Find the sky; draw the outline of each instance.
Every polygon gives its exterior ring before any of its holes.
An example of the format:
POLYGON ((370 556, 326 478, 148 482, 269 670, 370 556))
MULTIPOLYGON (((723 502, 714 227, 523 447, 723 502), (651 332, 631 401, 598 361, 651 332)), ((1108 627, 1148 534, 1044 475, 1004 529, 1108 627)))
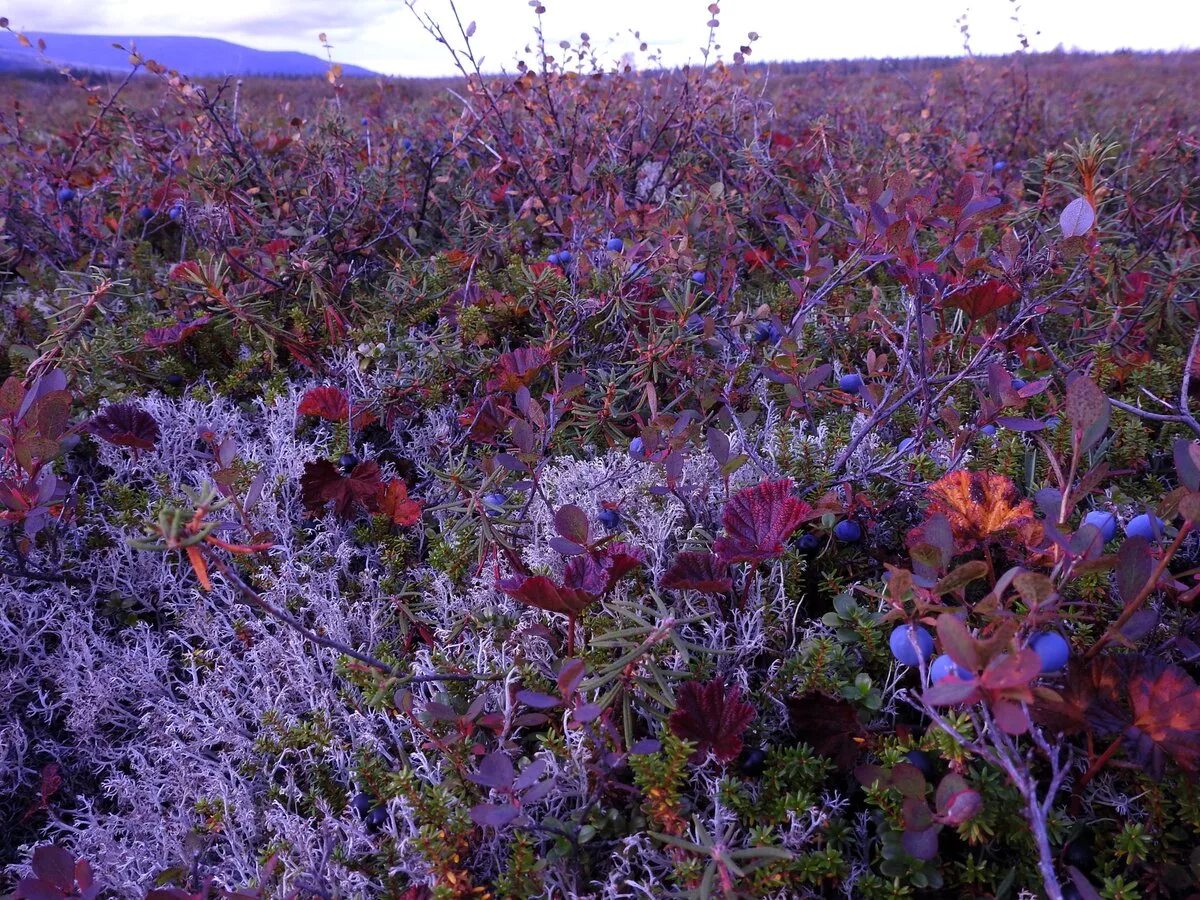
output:
MULTIPOLYGON (((1005 54, 1020 48, 1018 33, 1027 34, 1031 50, 1048 51, 1058 46, 1086 50, 1195 48, 1200 41, 1200 2, 1180 0, 1016 0, 725 0, 717 17, 720 55, 728 59, 752 30, 761 36, 753 46, 752 61, 961 55, 964 51, 959 19, 966 11, 972 53, 1005 54)), ((297 50, 323 56, 317 35, 326 32, 335 59, 392 75, 434 76, 454 73, 448 52, 425 33, 404 0, 205 0, 196 4, 168 0, 8 0, 0 9, 20 31, 108 34, 120 37, 168 34, 216 37, 264 50, 297 50)), ((604 57, 616 61, 645 41, 667 65, 698 63, 709 32, 706 0, 543 0, 546 38, 555 51, 560 40, 578 41, 584 31, 604 57)), ((463 24, 477 23, 472 42, 487 71, 513 70, 519 58, 534 62, 528 46, 537 20, 527 0, 456 0, 463 24)), ((416 9, 454 29, 449 0, 414 0, 416 9)))

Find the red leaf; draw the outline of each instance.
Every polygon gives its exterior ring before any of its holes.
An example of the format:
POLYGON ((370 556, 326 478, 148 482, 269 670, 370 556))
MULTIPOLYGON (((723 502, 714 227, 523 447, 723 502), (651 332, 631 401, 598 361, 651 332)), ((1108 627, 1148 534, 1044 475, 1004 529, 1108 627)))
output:
POLYGON ((550 360, 549 354, 541 348, 521 348, 503 354, 496 360, 496 374, 487 384, 488 391, 514 391, 523 386, 527 386, 532 382, 539 372, 550 360))
MULTIPOLYGON (((350 406, 347 397, 340 389, 330 386, 324 386, 311 389, 305 393, 296 412, 301 415, 313 415, 328 421, 337 422, 347 421, 350 414, 350 406)), ((377 421, 377 417, 366 410, 360 409, 355 411, 355 428, 361 428, 377 421)))
POLYGON ((1129 681, 1129 694, 1134 720, 1125 731, 1126 742, 1137 759, 1148 764, 1152 774, 1161 776, 1166 756, 1170 756, 1182 768, 1191 773, 1200 772, 1200 687, 1184 669, 1163 660, 1142 657, 1129 681))
POLYGON ((392 479, 387 482, 381 493, 379 500, 379 512, 388 517, 393 524, 405 526, 415 525, 420 519, 421 513, 421 501, 409 498, 405 482, 400 479, 392 479))
POLYGON ((701 762, 710 750, 720 762, 727 763, 737 758, 743 746, 742 735, 756 714, 753 707, 741 699, 741 689, 736 686, 727 688, 720 678, 704 683, 690 681, 679 685, 676 690, 676 708, 667 719, 671 729, 678 737, 696 742, 697 749, 692 758, 692 762, 701 762))
POLYGON ((339 517, 346 518, 357 508, 367 511, 376 510, 382 487, 379 466, 373 461, 359 463, 348 477, 343 475, 335 465, 327 460, 318 460, 307 464, 301 479, 303 504, 311 515, 321 515, 328 503, 333 503, 334 511, 339 517))
POLYGON ((1009 305, 1019 298, 1020 294, 1018 290, 998 279, 989 280, 946 298, 944 305, 953 308, 960 308, 972 319, 979 319, 1009 305))
POLYGON ((116 403, 108 406, 84 425, 84 430, 114 445, 143 450, 153 449, 160 436, 160 429, 154 418, 140 408, 130 403, 116 403))
POLYGON ((691 590, 713 594, 727 594, 732 588, 732 580, 728 572, 727 564, 719 557, 711 553, 686 551, 678 554, 670 569, 665 573, 660 583, 663 588, 682 590, 691 590))
POLYGON ((805 520, 814 516, 811 507, 791 495, 792 484, 789 479, 773 482, 764 482, 738 492, 725 506, 722 521, 727 535, 715 541, 714 550, 726 562, 750 561, 756 563, 782 555, 785 549, 783 544, 805 520))

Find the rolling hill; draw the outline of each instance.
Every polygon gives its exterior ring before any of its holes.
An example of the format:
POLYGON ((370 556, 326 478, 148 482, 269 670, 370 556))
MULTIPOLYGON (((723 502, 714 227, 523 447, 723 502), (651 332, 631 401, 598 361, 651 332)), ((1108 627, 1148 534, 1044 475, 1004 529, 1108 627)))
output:
MULTIPOLYGON (((126 56, 112 45, 118 43, 128 47, 133 42, 142 54, 168 67, 192 76, 238 76, 261 75, 288 76, 322 76, 328 68, 327 62, 318 56, 292 51, 262 51, 219 39, 187 36, 148 36, 138 37, 57 33, 25 33, 35 45, 39 37, 46 42, 46 55, 55 62, 81 69, 107 71, 127 69, 126 56)), ((43 68, 35 49, 23 47, 14 41, 0 49, 0 71, 38 70, 43 68)), ((369 77, 377 74, 362 67, 343 64, 343 75, 349 77, 369 77)))

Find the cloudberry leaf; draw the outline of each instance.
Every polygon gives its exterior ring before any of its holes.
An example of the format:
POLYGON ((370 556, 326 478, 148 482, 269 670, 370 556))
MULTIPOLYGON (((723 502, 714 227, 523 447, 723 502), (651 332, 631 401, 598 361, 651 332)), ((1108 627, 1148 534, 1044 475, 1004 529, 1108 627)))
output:
POLYGON ((84 430, 111 444, 141 450, 151 449, 157 444, 161 433, 157 422, 151 415, 132 403, 112 403, 85 424, 84 430))
POLYGON ((741 699, 742 691, 738 686, 727 687, 721 679, 717 678, 705 683, 691 681, 680 684, 675 691, 677 707, 667 719, 672 732, 681 738, 696 742, 697 749, 691 760, 700 763, 710 750, 720 762, 727 763, 737 758, 743 747, 742 735, 756 715, 754 707, 741 699))
POLYGON ((814 515, 812 507, 791 495, 792 484, 789 479, 761 483, 739 491, 725 506, 722 519, 726 535, 715 542, 715 553, 728 563, 746 561, 756 563, 782 555, 785 551, 784 544, 803 522, 814 515))
POLYGON ((712 594, 727 594, 732 588, 732 580, 729 574, 727 564, 719 557, 712 553, 685 551, 678 554, 669 570, 665 573, 660 583, 663 588, 679 590, 692 590, 712 594))

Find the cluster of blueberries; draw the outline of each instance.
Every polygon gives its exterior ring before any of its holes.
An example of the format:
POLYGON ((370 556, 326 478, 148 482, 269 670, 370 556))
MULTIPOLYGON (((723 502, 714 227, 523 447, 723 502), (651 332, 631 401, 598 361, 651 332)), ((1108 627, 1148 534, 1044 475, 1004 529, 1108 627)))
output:
MULTIPOLYGON (((545 260, 552 265, 565 266, 569 265, 574 258, 572 252, 566 248, 550 253, 545 260)), ((619 254, 624 251, 625 244, 622 238, 614 236, 608 239, 605 244, 605 250, 610 253, 619 254)), ((702 271, 693 271, 690 277, 691 281, 698 286, 703 286, 707 281, 706 273, 702 271)), ((630 275, 636 277, 646 274, 647 270, 645 264, 639 262, 630 271, 630 275)), ((777 329, 774 339, 778 339, 777 329)))
MULTIPOLYGON (((905 624, 896 627, 890 634, 889 647, 897 661, 907 666, 917 667, 934 654, 934 641, 928 630, 921 625, 905 624)), ((1055 631, 1044 631, 1033 636, 1027 645, 1040 657, 1042 673, 1058 672, 1066 667, 1070 653, 1069 644, 1061 634, 1055 631)), ((934 684, 952 677, 962 681, 973 681, 977 675, 962 668, 948 654, 941 654, 932 660, 929 666, 930 679, 934 684)))

